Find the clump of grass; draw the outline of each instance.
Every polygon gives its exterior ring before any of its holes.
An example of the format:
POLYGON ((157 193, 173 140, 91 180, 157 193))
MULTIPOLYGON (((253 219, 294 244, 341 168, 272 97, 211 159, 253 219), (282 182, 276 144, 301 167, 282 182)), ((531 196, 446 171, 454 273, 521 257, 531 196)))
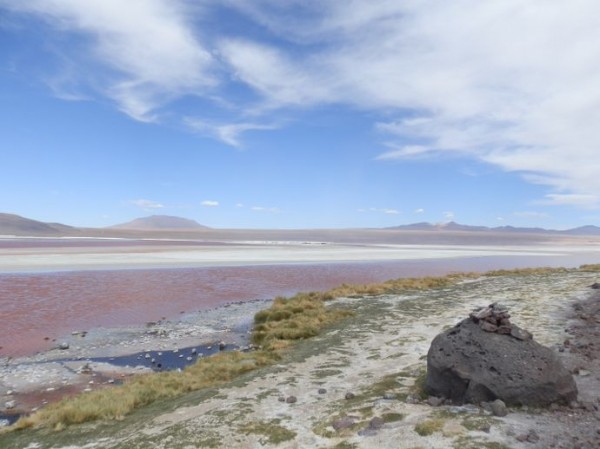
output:
POLYGON ((441 431, 444 425, 444 421, 441 419, 429 419, 420 422, 415 425, 414 430, 421 436, 427 436, 431 435, 436 432, 441 431))
POLYGON ((417 397, 422 400, 427 399, 429 395, 426 390, 426 385, 427 373, 426 369, 422 369, 415 379, 414 383, 411 389, 411 394, 417 397))
POLYGON ((438 277, 429 276, 416 278, 402 278, 390 280, 380 283, 348 285, 344 284, 329 291, 327 296, 335 298, 339 297, 370 296, 386 294, 393 294, 408 290, 424 290, 436 288, 444 288, 453 285, 462 280, 479 277, 481 274, 471 273, 456 273, 438 277))
POLYGON ((353 443, 350 443, 346 441, 342 441, 333 447, 333 449, 354 449, 358 448, 357 444, 353 443))
POLYGON ((579 267, 579 271, 588 272, 600 272, 600 264, 584 264, 579 267))
POLYGON ((404 414, 392 412, 387 412, 389 413, 383 413, 382 416, 381 416, 385 424, 386 423, 397 422, 402 420, 406 417, 405 416, 404 414))
POLYGON ((261 444, 277 444, 294 439, 297 435, 296 432, 290 430, 280 425, 280 420, 275 419, 270 421, 257 421, 248 423, 240 427, 240 430, 247 435, 250 434, 255 434, 264 436, 265 438, 261 440, 261 444))
POLYGON ((277 351, 288 347, 295 341, 316 336, 326 326, 343 318, 353 315, 349 310, 328 308, 324 305, 322 293, 316 292, 310 293, 300 293, 290 298, 277 297, 270 308, 258 312, 254 318, 255 324, 251 338, 253 343, 261 346, 268 351, 277 351))
POLYGON ((133 410, 150 404, 158 400, 173 398, 192 391, 223 384, 247 372, 273 363, 276 354, 260 351, 256 351, 251 353, 232 352, 220 353, 207 359, 203 359, 181 372, 168 372, 148 374, 135 376, 121 386, 99 390, 63 400, 47 406, 31 416, 20 419, 15 425, 16 429, 41 426, 52 427, 59 430, 69 425, 104 419, 120 419, 133 410))
POLYGON ((492 441, 486 441, 479 438, 475 438, 468 436, 464 437, 460 437, 455 440, 452 447, 455 449, 510 449, 510 447, 498 442, 492 441))
POLYGON ((485 273, 485 276, 495 277, 496 276, 518 276, 539 275, 548 274, 565 273, 573 270, 567 268, 561 267, 538 267, 536 268, 526 268, 506 269, 492 270, 485 273))

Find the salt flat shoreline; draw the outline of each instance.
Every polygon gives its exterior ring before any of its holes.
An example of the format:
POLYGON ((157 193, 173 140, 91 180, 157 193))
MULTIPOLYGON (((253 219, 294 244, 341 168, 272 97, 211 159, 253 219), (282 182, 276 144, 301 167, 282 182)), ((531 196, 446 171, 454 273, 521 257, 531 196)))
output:
POLYGON ((123 269, 166 268, 179 268, 288 264, 296 264, 446 259, 474 257, 509 256, 532 257, 592 256, 600 253, 600 247, 590 243, 568 242, 522 245, 397 244, 393 243, 345 243, 278 241, 258 241, 224 242, 220 246, 210 242, 197 242, 193 245, 182 245, 174 241, 170 242, 162 241, 157 245, 148 241, 141 245, 131 246, 112 246, 108 245, 78 246, 59 245, 50 247, 40 246, 0 248, 0 273, 23 273, 123 269))

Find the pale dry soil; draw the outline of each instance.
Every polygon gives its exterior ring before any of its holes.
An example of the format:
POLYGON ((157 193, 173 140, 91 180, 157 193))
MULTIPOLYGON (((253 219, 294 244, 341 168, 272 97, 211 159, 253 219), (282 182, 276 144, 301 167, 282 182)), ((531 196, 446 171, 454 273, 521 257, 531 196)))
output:
MULTIPOLYGON (((423 401, 415 402, 415 384, 426 369, 426 355, 433 336, 464 318, 475 307, 497 302, 510 307, 513 323, 531 331, 539 343, 558 348, 567 337, 568 318, 573 304, 590 296, 589 285, 597 280, 593 272, 488 278, 466 281, 454 287, 402 295, 338 299, 331 307, 345 306, 356 310, 356 316, 299 345, 279 365, 252 373, 225 387, 194 393, 178 400, 154 405, 119 422, 89 424, 58 432, 43 430, 0 436, 0 447, 36 449, 63 448, 159 449, 176 448, 408 448, 438 449, 459 448, 517 449, 556 447, 573 437, 578 429, 568 420, 578 412, 567 408, 556 410, 511 409, 507 417, 491 417, 475 406, 451 406, 431 407, 423 401), (541 438, 538 442, 519 442, 516 437, 527 433, 533 428, 541 438), (355 423, 347 428, 336 430, 332 425, 346 416, 355 423), (374 416, 384 419, 381 429, 368 428, 374 416), (292 404, 279 399, 295 396, 298 400, 292 404), (350 400, 345 397, 349 391, 355 395, 350 400)), ((585 372, 575 377, 584 396, 600 385, 599 372, 585 372)))

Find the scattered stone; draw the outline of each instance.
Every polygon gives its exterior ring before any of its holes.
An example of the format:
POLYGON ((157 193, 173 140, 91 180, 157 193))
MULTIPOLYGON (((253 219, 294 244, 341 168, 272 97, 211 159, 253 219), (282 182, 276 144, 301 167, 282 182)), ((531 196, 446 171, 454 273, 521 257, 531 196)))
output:
POLYGON ((348 400, 353 399, 355 396, 355 394, 351 392, 347 392, 345 395, 345 399, 348 400))
POLYGON ((279 402, 285 402, 286 400, 287 399, 283 396, 279 396, 278 399, 279 402))
POLYGON ((521 434, 516 437, 517 441, 521 442, 525 442, 534 443, 538 442, 540 438, 536 431, 532 429, 526 434, 521 434))
POLYGON ((355 424, 355 418, 350 416, 346 416, 337 420, 332 423, 332 427, 337 431, 350 428, 355 424))
POLYGON ((481 329, 487 332, 497 332, 499 328, 499 327, 487 321, 481 321, 480 324, 481 329))
POLYGON ((379 417, 375 417, 371 419, 369 423, 369 428, 375 430, 381 429, 383 427, 384 423, 384 422, 383 418, 379 417))
POLYGON ((5 402, 5 409, 10 410, 10 409, 14 409, 16 406, 16 401, 12 400, 13 401, 9 401, 5 402))
POLYGON ((414 395, 408 395, 406 398, 405 402, 408 404, 418 404, 421 402, 419 398, 420 397, 418 397, 414 395))
POLYGON ((499 417, 503 417, 507 415, 508 411, 506 405, 502 400, 498 399, 497 399, 490 404, 493 415, 499 417))
POLYGON ((577 388, 572 375, 563 366, 553 351, 529 338, 522 339, 528 333, 514 325, 510 325, 510 334, 486 331, 480 324, 493 320, 501 326, 507 326, 508 312, 493 303, 488 308, 475 312, 452 328, 440 334, 433 340, 427 356, 427 375, 425 389, 430 395, 447 397, 457 403, 469 402, 473 403, 488 402, 497 399, 503 400, 506 404, 544 406, 556 402, 566 404, 577 397, 577 388), (521 338, 514 337, 513 333, 521 338))
POLYGON ((596 282, 594 282, 591 286, 590 284, 590 288, 595 289, 600 289, 600 283, 596 282))
POLYGON ((533 338, 532 334, 527 331, 516 326, 512 326, 510 334, 513 337, 519 340, 529 340, 533 338))
POLYGON ((376 429, 372 429, 368 427, 364 429, 359 431, 358 434, 359 436, 364 437, 368 437, 375 436, 377 435, 377 431, 376 429))
POLYGON ((12 390, 8 390, 6 393, 7 396, 10 396, 14 394, 14 391, 12 390))
POLYGON ((397 399, 397 394, 392 392, 387 392, 383 394, 383 399, 388 400, 393 400, 397 399))
POLYGON ((93 371, 89 364, 90 363, 86 363, 81 367, 79 368, 78 372, 81 374, 89 375, 93 373, 93 371))
POLYGON ((319 388, 318 390, 318 394, 326 394, 327 392, 328 391, 324 388, 319 388))
POLYGON ((222 341, 219 344, 219 350, 222 351, 226 349, 226 343, 222 341))
POLYGON ((429 396, 428 400, 427 398, 427 402, 430 406, 435 407, 437 407, 443 404, 444 400, 444 398, 442 398, 434 396, 429 396))
POLYGON ((298 402, 297 401, 297 398, 295 396, 291 395, 292 396, 288 396, 285 401, 289 404, 298 402))
POLYGON ((65 350, 69 349, 70 346, 69 343, 65 342, 61 342, 58 347, 61 350, 65 350))

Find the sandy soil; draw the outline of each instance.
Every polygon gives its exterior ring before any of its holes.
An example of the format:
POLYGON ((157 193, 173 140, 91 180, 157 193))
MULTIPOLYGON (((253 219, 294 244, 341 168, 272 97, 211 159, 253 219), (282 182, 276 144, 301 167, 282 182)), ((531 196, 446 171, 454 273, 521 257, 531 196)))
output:
POLYGON ((516 449, 535 448, 592 449, 598 447, 600 380, 597 355, 598 338, 588 330, 598 328, 596 302, 587 302, 597 275, 592 272, 517 277, 484 278, 445 289, 400 296, 342 299, 333 306, 351 307, 358 315, 314 339, 302 343, 279 365, 250 375, 230 386, 209 392, 195 393, 173 403, 159 404, 120 423, 83 426, 61 434, 41 432, 0 440, 8 448, 182 448, 186 447, 267 448, 355 448, 516 449), (431 338, 467 315, 474 307, 500 301, 511 309, 512 322, 532 332, 536 340, 557 350, 574 374, 580 392, 578 404, 544 410, 513 408, 506 417, 494 417, 478 407, 445 405, 433 407, 415 396, 414 384, 425 369, 425 358, 431 338), (431 434, 416 431, 433 424, 431 434))

